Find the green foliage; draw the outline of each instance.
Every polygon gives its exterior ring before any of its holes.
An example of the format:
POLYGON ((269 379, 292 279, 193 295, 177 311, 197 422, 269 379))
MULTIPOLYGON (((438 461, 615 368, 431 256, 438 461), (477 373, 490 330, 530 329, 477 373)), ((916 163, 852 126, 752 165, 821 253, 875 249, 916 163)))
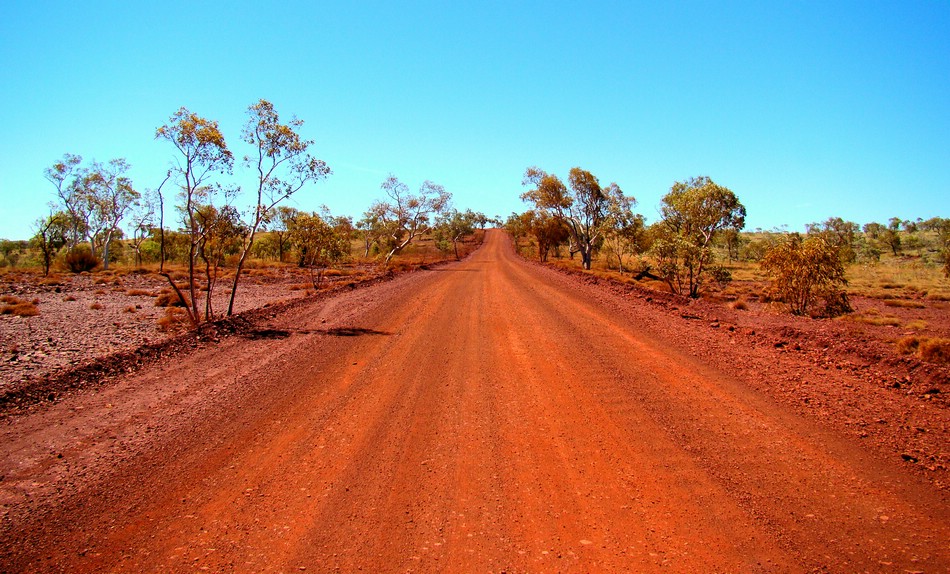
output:
POLYGON ((461 212, 454 210, 437 215, 435 226, 432 231, 437 248, 444 252, 453 249, 457 260, 459 259, 458 243, 466 237, 475 233, 475 228, 480 216, 484 219, 484 215, 468 210, 461 212))
POLYGON ((579 251, 582 257, 582 264, 585 269, 590 269, 594 251, 603 240, 610 223, 608 211, 612 196, 624 196, 619 187, 614 182, 605 190, 593 174, 578 167, 572 168, 569 173, 570 192, 560 179, 536 167, 531 167, 526 170, 522 184, 535 186, 522 194, 522 200, 534 203, 536 210, 548 212, 567 227, 572 245, 572 252, 579 251))
POLYGON ((322 215, 315 213, 298 212, 297 216, 288 222, 289 238, 298 258, 298 266, 310 269, 312 285, 317 290, 325 269, 342 261, 350 256, 350 240, 353 228, 351 220, 345 217, 334 217, 328 214, 322 215))
POLYGON ((813 311, 819 300, 824 302, 823 308, 815 314, 825 316, 835 316, 851 311, 844 288, 847 283, 841 253, 842 246, 835 244, 822 234, 810 235, 803 239, 801 235, 794 233, 768 251, 760 265, 772 278, 776 298, 788 304, 792 314, 805 315, 813 311))
POLYGON ((837 250, 844 264, 854 263, 857 257, 855 246, 856 236, 860 228, 857 224, 835 216, 822 223, 815 223, 806 225, 806 230, 809 235, 822 235, 828 243, 837 250))
POLYGON ((550 251, 567 242, 569 238, 569 229, 561 220, 544 210, 530 210, 520 215, 513 214, 507 225, 512 234, 517 237, 524 235, 532 237, 537 247, 537 256, 541 262, 547 261, 550 251))
POLYGON ((29 242, 21 240, 17 241, 0 239, 0 267, 15 267, 22 256, 26 253, 29 246, 29 242))
POLYGON ((674 293, 698 298, 706 272, 714 261, 712 240, 723 229, 741 230, 744 226, 746 210, 732 191, 716 184, 709 177, 698 177, 682 182, 675 182, 669 193, 663 197, 661 207, 662 221, 652 227, 654 239, 653 250, 660 275, 674 293))
POLYGON ((620 272, 624 272, 624 257, 631 254, 638 254, 644 252, 648 247, 649 237, 646 231, 645 221, 643 216, 632 211, 637 201, 631 196, 625 196, 618 186, 614 184, 605 189, 608 201, 603 242, 616 258, 620 272))
POLYGON ((44 275, 48 275, 53 258, 67 244, 70 222, 68 215, 62 212, 52 213, 47 217, 37 220, 34 224, 35 234, 30 242, 32 246, 40 250, 44 268, 44 275))
POLYGON ((387 263, 398 253, 404 249, 418 236, 429 231, 431 227, 430 218, 444 213, 449 207, 452 195, 446 191, 443 186, 427 180, 421 185, 417 194, 410 193, 408 186, 398 180, 394 175, 390 174, 381 186, 390 201, 378 201, 372 205, 364 220, 370 219, 375 233, 379 232, 379 241, 387 246, 388 253, 385 259, 387 263))

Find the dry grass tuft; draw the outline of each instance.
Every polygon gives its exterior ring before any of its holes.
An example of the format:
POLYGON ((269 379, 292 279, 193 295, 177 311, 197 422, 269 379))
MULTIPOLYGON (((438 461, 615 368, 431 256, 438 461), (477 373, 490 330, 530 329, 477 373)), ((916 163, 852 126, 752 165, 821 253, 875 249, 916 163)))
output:
POLYGON ((76 297, 72 295, 66 295, 63 300, 68 302, 71 301, 76 301, 76 297))
POLYGON ((881 315, 880 311, 876 308, 870 308, 858 313, 854 313, 841 317, 841 319, 878 326, 900 326, 900 321, 897 317, 886 315, 881 315))
POLYGON ((144 296, 153 297, 156 295, 152 292, 147 290, 137 289, 130 289, 126 291, 126 295, 133 296, 144 296))
MULTIPOLYGON (((154 306, 159 307, 183 307, 183 304, 177 294, 172 289, 163 289, 155 298, 154 306)), ((186 301, 188 298, 186 295, 186 301)))
POLYGON ((908 308, 921 309, 926 308, 926 305, 918 301, 901 299, 888 299, 884 301, 884 305, 888 307, 908 308))
POLYGON ((748 306, 747 302, 743 299, 738 299, 731 303, 730 307, 735 310, 748 310, 748 306))
POLYGON ((916 354, 920 359, 931 362, 940 363, 946 363, 950 364, 950 339, 920 337, 915 335, 902 338, 896 342, 897 351, 904 354, 916 354))
POLYGON ((184 309, 176 307, 167 307, 164 314, 157 322, 157 328, 163 332, 178 331, 183 330, 190 326, 190 321, 187 313, 184 309))
POLYGON ((39 300, 27 301, 11 295, 0 296, 0 315, 11 315, 23 317, 34 316, 41 314, 36 306, 39 300))
POLYGON ((93 310, 100 310, 104 308, 104 306, 97 302, 92 304, 91 304, 89 308, 93 310))

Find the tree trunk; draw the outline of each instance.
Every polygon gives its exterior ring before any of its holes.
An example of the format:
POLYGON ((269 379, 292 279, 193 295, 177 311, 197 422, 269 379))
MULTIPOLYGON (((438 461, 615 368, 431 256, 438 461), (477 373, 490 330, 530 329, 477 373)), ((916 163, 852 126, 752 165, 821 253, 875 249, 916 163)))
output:
POLYGON ((582 258, 582 267, 586 270, 591 270, 592 256, 593 245, 582 246, 581 252, 582 258))
POLYGON ((103 269, 108 271, 109 267, 109 248, 111 241, 111 232, 106 234, 103 245, 103 269))

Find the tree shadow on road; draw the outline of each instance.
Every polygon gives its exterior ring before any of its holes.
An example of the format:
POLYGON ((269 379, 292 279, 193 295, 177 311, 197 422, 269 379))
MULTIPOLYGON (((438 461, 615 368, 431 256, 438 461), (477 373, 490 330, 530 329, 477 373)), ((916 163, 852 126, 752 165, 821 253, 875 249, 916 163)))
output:
POLYGON ((246 338, 254 340, 267 339, 284 339, 289 337, 294 334, 316 334, 341 337, 353 337, 369 335, 391 335, 391 333, 371 329, 356 327, 335 327, 337 328, 312 330, 304 329, 257 329, 250 331, 245 334, 246 338))

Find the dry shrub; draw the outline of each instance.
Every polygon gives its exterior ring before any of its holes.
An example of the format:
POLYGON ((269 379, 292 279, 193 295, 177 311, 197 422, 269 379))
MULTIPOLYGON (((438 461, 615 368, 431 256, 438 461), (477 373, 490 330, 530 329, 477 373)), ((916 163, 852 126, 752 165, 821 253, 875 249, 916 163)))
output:
POLYGON ((71 301, 76 301, 76 297, 72 295, 67 295, 63 300, 68 302, 71 301))
POLYGON ((927 306, 917 301, 910 300, 894 299, 888 299, 884 301, 884 305, 890 307, 906 308, 910 308, 921 309, 927 306))
POLYGON ((137 310, 135 305, 133 305, 126 307, 124 310, 124 312, 129 313, 135 313, 137 310))
POLYGON ((157 323, 157 327, 161 332, 166 332, 183 330, 190 326, 190 320, 187 313, 184 309, 177 307, 167 307, 163 316, 158 319, 157 323))
POLYGON ((748 310, 748 305, 745 300, 740 298, 730 304, 730 307, 735 310, 748 310))
POLYGON ((104 308, 104 306, 97 302, 90 305, 90 309, 95 310, 100 310, 104 308))
POLYGON ((126 295, 133 296, 146 296, 151 297, 155 295, 151 292, 146 290, 138 289, 130 289, 126 291, 126 295))
POLYGON ((304 290, 308 290, 313 286, 309 283, 300 283, 288 285, 287 289, 293 291, 304 290))
POLYGON ((934 338, 930 338, 915 336, 908 336, 897 341, 896 345, 898 352, 905 354, 915 354, 923 360, 938 363, 950 363, 950 339, 934 338))
POLYGON ((97 295, 105 295, 107 291, 99 289, 94 292, 96 296, 97 295))
POLYGON ((927 328, 927 322, 922 320, 915 320, 905 325, 906 329, 919 331, 927 328))
POLYGON ((847 283, 839 248, 821 236, 809 236, 804 238, 796 233, 792 233, 782 242, 775 245, 767 251, 760 266, 772 279, 773 298, 787 303, 793 314, 832 317, 848 313, 851 309, 844 287, 847 283))
POLYGON ((40 315, 35 302, 27 301, 11 295, 0 296, 0 315, 11 315, 24 317, 40 315))
POLYGON ((934 338, 922 341, 919 347, 918 352, 921 358, 927 361, 941 363, 950 363, 950 340, 934 338))
POLYGON ((56 275, 50 275, 50 276, 41 281, 40 280, 40 285, 49 286, 59 286, 63 285, 62 279, 56 275))
MULTIPOLYGON (((157 296, 155 299, 154 306, 159 307, 183 307, 182 301, 174 291, 170 289, 163 289, 157 296)), ((186 304, 188 298, 186 294, 186 304)))
POLYGON ((101 262, 98 258, 94 256, 88 248, 80 247, 68 252, 65 258, 65 263, 68 269, 74 273, 80 273, 89 272, 95 269, 101 262))

